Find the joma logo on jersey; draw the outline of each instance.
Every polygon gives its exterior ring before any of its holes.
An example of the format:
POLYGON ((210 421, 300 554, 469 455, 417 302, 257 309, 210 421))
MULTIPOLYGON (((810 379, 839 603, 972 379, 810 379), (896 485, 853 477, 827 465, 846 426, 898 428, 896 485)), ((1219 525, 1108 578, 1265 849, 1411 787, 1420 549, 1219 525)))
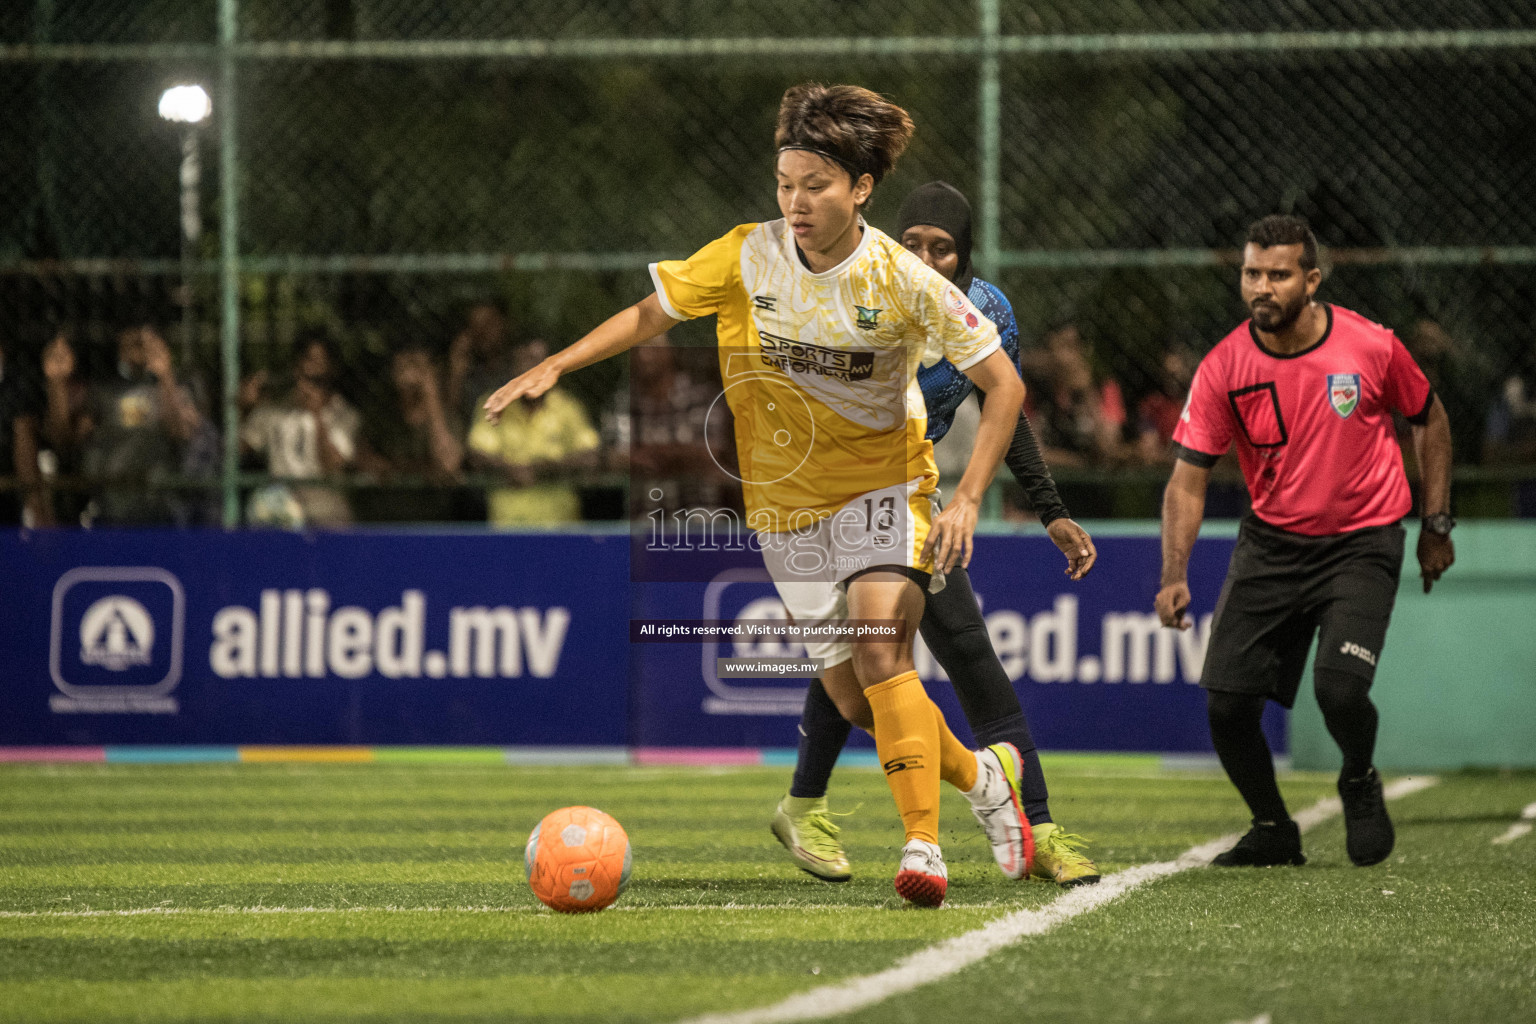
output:
POLYGON ((1374 667, 1378 662, 1375 654, 1355 643, 1346 641, 1341 646, 1340 653, 1357 657, 1374 667))
POLYGON ((878 308, 873 309, 855 305, 857 319, 856 326, 861 329, 873 330, 878 327, 877 318, 882 309, 878 308))
POLYGON ((1360 374, 1328 374, 1327 379, 1327 391, 1330 404, 1334 411, 1342 418, 1348 418, 1357 407, 1360 396, 1360 374))

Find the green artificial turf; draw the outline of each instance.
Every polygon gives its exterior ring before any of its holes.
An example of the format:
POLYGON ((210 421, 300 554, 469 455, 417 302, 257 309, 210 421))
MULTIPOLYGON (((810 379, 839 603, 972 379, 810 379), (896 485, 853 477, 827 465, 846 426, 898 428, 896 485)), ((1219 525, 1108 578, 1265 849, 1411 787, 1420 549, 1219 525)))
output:
MULTIPOLYGON (((0 776, 0 1020, 347 1020, 656 1021, 769 1005, 792 994, 888 968, 903 956, 1061 895, 1054 885, 1003 880, 959 795, 946 793, 941 838, 950 870, 949 901, 939 912, 906 908, 890 887, 902 836, 882 776, 871 770, 842 770, 834 781, 833 809, 857 811, 841 823, 857 877, 845 886, 822 884, 795 870, 766 828, 787 769, 541 768, 442 763, 356 765, 3 765, 0 776), (597 915, 557 916, 537 904, 522 881, 521 845, 544 812, 573 802, 600 806, 625 825, 634 848, 634 882, 616 907, 597 915)), ((1192 870, 1149 884, 937 982, 844 1019, 931 1022, 963 1009, 967 1020, 1186 1021, 1417 1021, 1536 1019, 1536 834, 1502 847, 1490 844, 1536 795, 1536 775, 1455 775, 1394 805, 1400 844, 1391 861, 1370 870, 1349 867, 1337 818, 1307 835, 1308 867, 1259 871, 1192 870)), ((1158 772, 1151 760, 1048 758, 1056 820, 1093 840, 1090 852, 1106 872, 1164 859, 1244 825, 1240 802, 1220 775, 1158 772)), ((1293 775, 1283 785, 1294 809, 1332 793, 1330 778, 1293 775)))

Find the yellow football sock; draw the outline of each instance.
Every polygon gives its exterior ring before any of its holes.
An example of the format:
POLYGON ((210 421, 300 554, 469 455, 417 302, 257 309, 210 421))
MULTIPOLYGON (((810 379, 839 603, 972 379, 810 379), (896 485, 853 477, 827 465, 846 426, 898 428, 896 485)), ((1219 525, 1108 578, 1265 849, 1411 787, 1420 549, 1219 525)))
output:
POLYGON ((872 686, 865 691, 873 713, 877 751, 904 827, 907 840, 919 839, 936 844, 940 789, 940 739, 934 707, 915 671, 909 671, 872 686))
POLYGON ((942 780, 967 793, 976 785, 978 771, 975 753, 960 742, 949 728, 940 708, 930 700, 939 735, 941 756, 940 772, 942 780))

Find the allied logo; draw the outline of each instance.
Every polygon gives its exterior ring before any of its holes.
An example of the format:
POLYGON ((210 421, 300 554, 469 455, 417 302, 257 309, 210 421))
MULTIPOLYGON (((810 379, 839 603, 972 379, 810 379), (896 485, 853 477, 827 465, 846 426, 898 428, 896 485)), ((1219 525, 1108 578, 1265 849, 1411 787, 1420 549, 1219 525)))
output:
POLYGON ((57 692, 50 696, 49 707, 56 713, 176 713, 179 704, 172 693, 182 678, 186 599, 178 577, 158 567, 78 567, 63 574, 54 587, 50 636, 49 669, 57 692))
POLYGON ((884 310, 877 308, 873 309, 855 305, 857 319, 856 326, 861 329, 870 330, 876 329, 878 325, 877 320, 878 314, 884 310))
POLYGON ((146 666, 151 663, 155 637, 154 623, 148 611, 138 600, 122 595, 111 595, 95 601, 82 616, 79 631, 81 664, 99 666, 113 672, 123 672, 135 666, 146 666))
POLYGON ((1358 406, 1360 395, 1360 374, 1328 374, 1327 379, 1327 389, 1329 402, 1334 411, 1342 418, 1348 418, 1358 406))

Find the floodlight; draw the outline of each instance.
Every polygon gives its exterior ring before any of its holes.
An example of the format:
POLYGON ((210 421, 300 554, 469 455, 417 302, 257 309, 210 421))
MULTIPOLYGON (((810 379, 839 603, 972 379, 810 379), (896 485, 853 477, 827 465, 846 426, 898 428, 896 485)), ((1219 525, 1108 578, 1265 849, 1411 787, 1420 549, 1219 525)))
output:
POLYGON ((205 89, 198 84, 174 86, 166 90, 160 99, 158 109, 161 117, 170 121, 191 124, 196 124, 207 118, 211 112, 211 100, 205 89))

